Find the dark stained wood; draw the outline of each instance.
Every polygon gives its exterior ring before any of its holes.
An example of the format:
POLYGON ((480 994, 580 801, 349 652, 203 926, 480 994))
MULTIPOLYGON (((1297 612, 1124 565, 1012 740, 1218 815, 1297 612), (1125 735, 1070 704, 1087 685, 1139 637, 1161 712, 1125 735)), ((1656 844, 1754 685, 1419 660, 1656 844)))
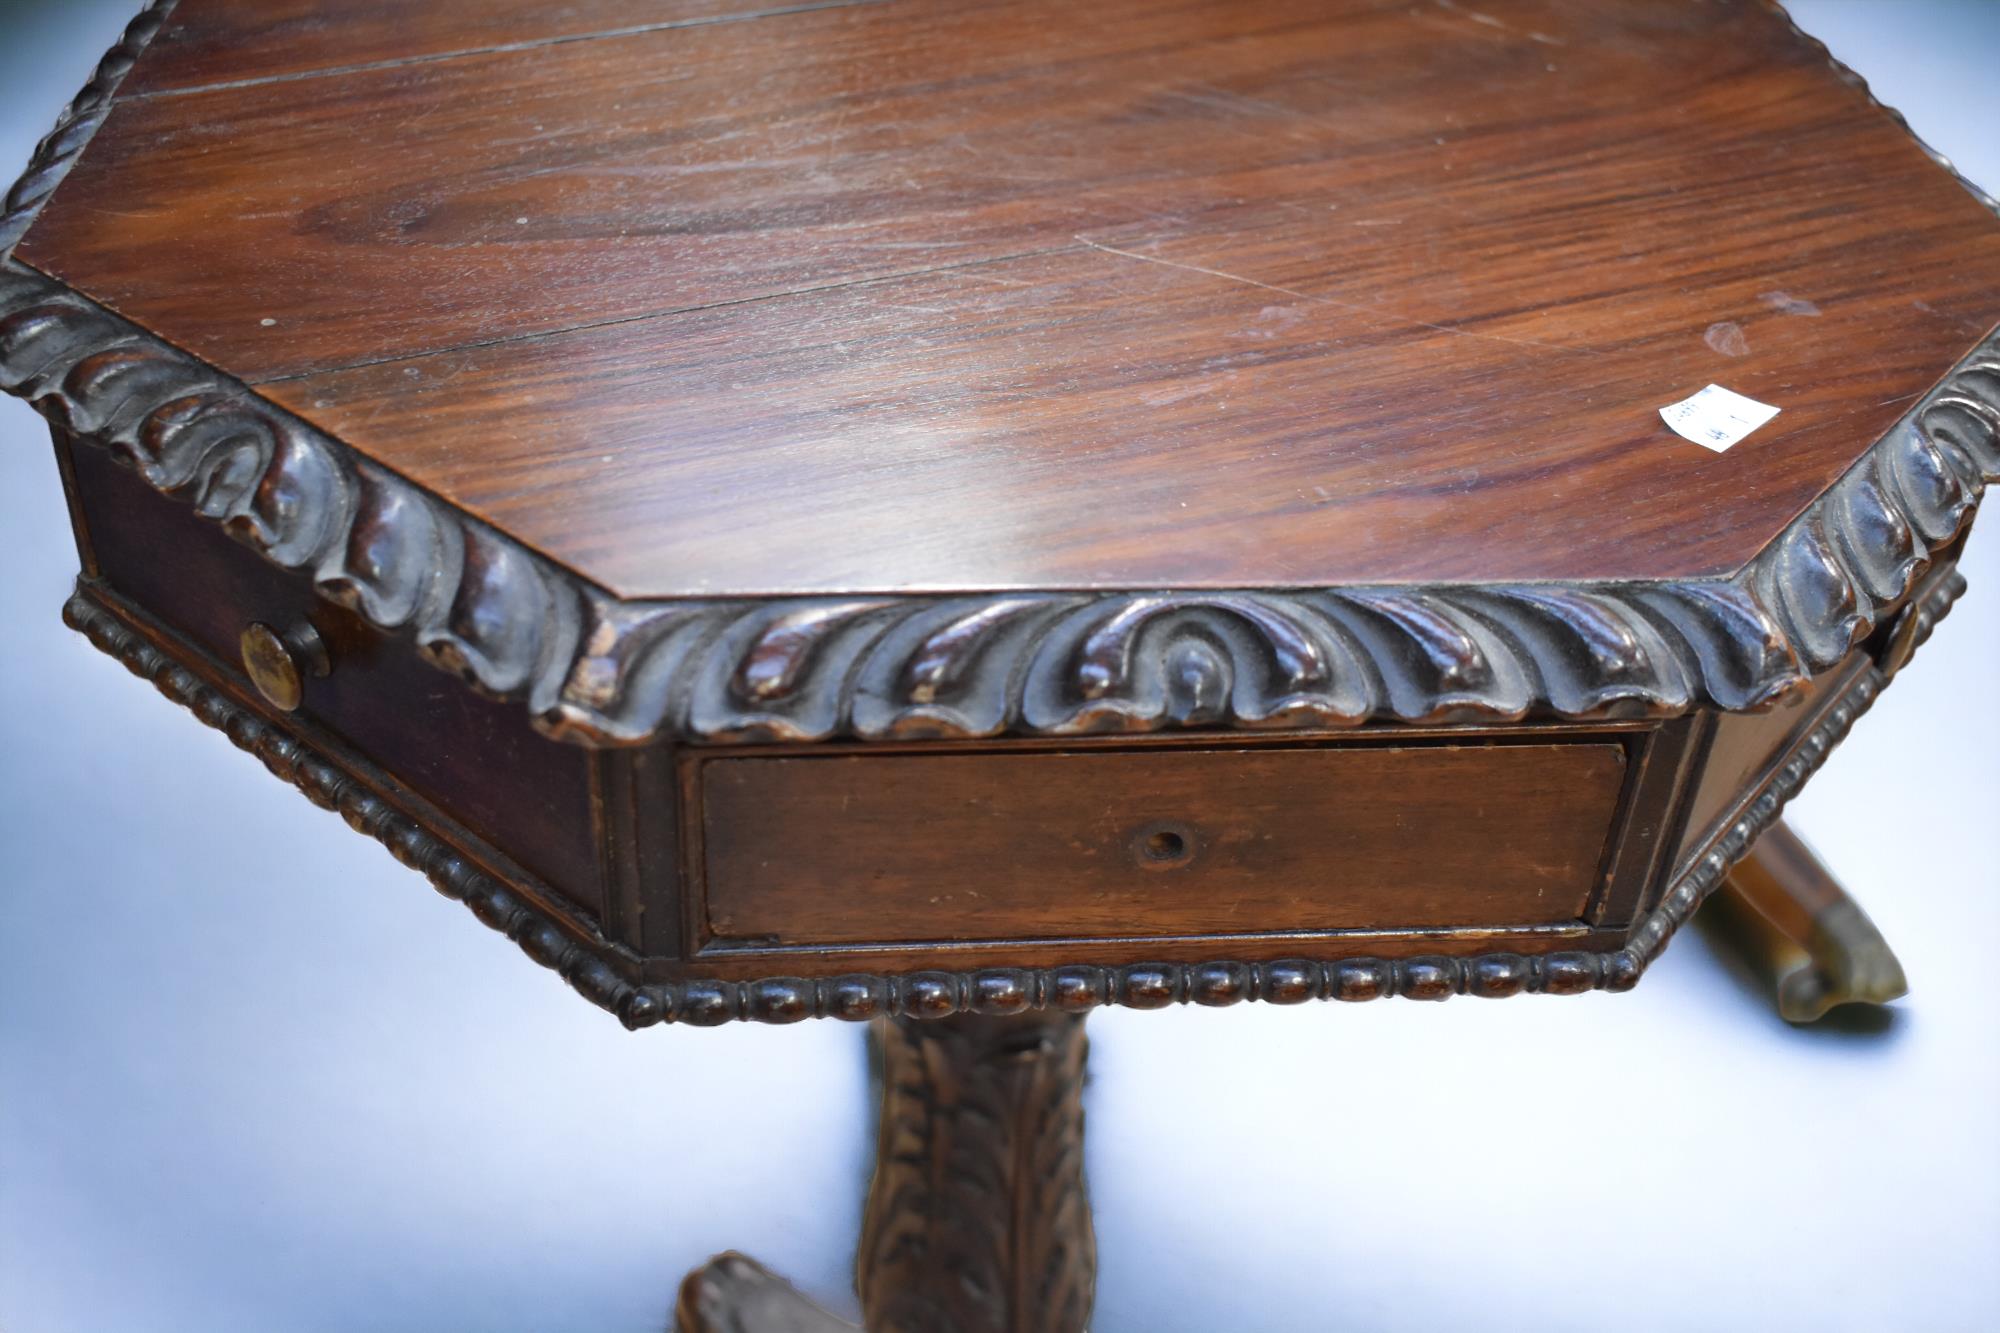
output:
MULTIPOLYGON (((1630 937, 1630 928, 1570 921, 1558 925, 1345 931, 1277 930, 1262 934, 1134 935, 1123 932, 1057 939, 789 945, 709 939, 682 961, 648 958, 638 974, 650 984, 746 983, 762 999, 788 987, 812 1002, 817 986, 836 987, 840 978, 932 974, 975 978, 991 970, 1019 969, 1016 979, 1061 972, 1087 978, 1102 968, 1137 1007, 1162 1007, 1199 992, 1219 997, 1194 1003, 1232 1003, 1252 997, 1251 974, 1262 973, 1254 999, 1382 998, 1392 993, 1427 999, 1462 993, 1518 994, 1527 992, 1532 960, 1590 958, 1583 969, 1601 979, 1622 965, 1610 956, 1630 937), (1350 965, 1367 983, 1342 996, 1342 969, 1350 965), (1479 976, 1483 963, 1504 959, 1490 993, 1479 976), (787 981, 763 990, 767 978, 787 981)), ((920 988, 911 989, 911 1006, 921 1004, 920 988)), ((1608 981, 1579 988, 1612 989, 1608 981)), ((770 1012, 784 1012, 787 1006, 774 1002, 770 1012)))
POLYGON ((122 90, 128 97, 188 91, 220 83, 290 79, 363 65, 425 61, 499 48, 546 45, 610 33, 746 19, 873 0, 533 0, 480 0, 476 3, 418 4, 393 0, 181 0, 149 48, 148 58, 122 90))
MULTIPOLYGON (((1083 1181, 1083 1093, 1086 1044, 1080 1015, 1031 1013, 1001 1018, 970 1015, 933 1021, 881 1020, 874 1025, 881 1095, 876 1159, 855 1269, 868 1333, 1082 1333, 1092 1306, 1096 1263, 1094 1230, 1083 1181)), ((733 1252, 716 1256, 683 1281, 676 1309, 676 1333, 855 1333, 757 1262, 733 1252)))
POLYGON ((120 103, 20 253, 598 583, 629 596, 816 591, 1683 577, 1732 570, 1759 549, 2000 315, 2000 228, 1907 135, 1763 6, 1541 3, 1447 6, 1128 2, 1097 5, 870 4, 120 103), (1655 409, 1714 380, 1781 406, 1780 418, 1721 458, 1671 436, 1655 409))
POLYGON ((701 764, 706 922, 718 941, 806 944, 1241 934, 1278 931, 1546 925, 1580 921, 1598 883, 1626 766, 1620 745, 1583 743, 1562 746, 1352 747, 721 759, 701 764), (1438 829, 1440 837, 1412 842, 1418 828, 1438 829))
POLYGON ((595 832, 589 753, 535 735, 518 711, 479 697, 417 659, 407 645, 385 638, 343 610, 313 596, 305 580, 278 570, 185 508, 160 496, 100 449, 67 444, 57 439, 103 580, 241 677, 241 635, 253 623, 314 625, 326 643, 330 668, 322 678, 307 673, 297 716, 311 727, 328 729, 477 836, 483 838, 594 917, 604 913, 607 893, 595 832))
MULTIPOLYGON (((1751 782, 1767 795, 1709 832, 1718 856, 1697 858, 1648 899, 1653 909, 1633 926, 1385 935, 1286 934, 1136 941, 1116 937, 1052 946, 921 945, 906 949, 717 950, 683 961, 661 956, 640 962, 531 883, 509 873, 505 862, 326 731, 287 714, 282 725, 249 709, 247 687, 173 630, 88 579, 64 607, 65 622, 321 805, 335 810, 539 962, 631 1027, 749 1021, 784 1023, 815 1016, 854 1020, 973 1013, 1005 1017, 1038 1006, 1074 1013, 1105 1004, 1152 1009, 1182 1003, 1224 1007, 1252 1000, 1284 1004, 1324 999, 1354 1002, 1396 996, 1427 1000, 1627 990, 1722 879, 1728 860, 1741 855, 1880 693, 1881 673, 1861 672, 1828 699, 1811 727, 1751 782)), ((1634 816, 1622 836, 1632 840, 1660 818, 1634 816)), ((646 916, 675 910, 672 899, 644 905, 646 916)))
POLYGON ((1868 668, 1860 653, 1808 683, 1807 687, 1775 708, 1760 714, 1717 714, 1710 723, 1712 730, 1689 803, 1677 861, 1702 845, 1717 824, 1756 784, 1758 778, 1799 733, 1811 726, 1819 710, 1856 675, 1868 668))
MULTIPOLYGON (((0 276, 0 381, 92 447, 62 451, 86 570, 67 622, 628 1024, 878 1019, 884 1102, 857 1277, 870 1332, 1075 1333, 1088 1320, 1095 1252, 1081 1169, 1084 1010, 1627 989, 1759 836, 1727 893, 1787 954, 1786 1012, 1901 988, 1893 956, 1819 864, 1772 821, 1964 587, 1949 566, 1981 484, 2000 478, 1996 372, 1978 359, 1923 396, 2000 312, 2000 227, 1770 6, 1483 0, 1481 8, 1374 0, 948 0, 759 10, 742 0, 434 3, 184 0, 150 60, 120 85, 161 10, 133 25, 0 208, 0 234, 27 242, 0 276), (1655 409, 1713 380, 1781 406, 1780 419, 1721 457, 1670 436, 1655 409), (417 663, 414 641, 442 665, 525 711, 477 698, 417 663), (627 599, 862 594, 809 601, 615 604, 627 599), (1853 464, 1921 396, 1910 425, 1853 464)), ((676 1316, 686 1333, 838 1327, 773 1275, 732 1254, 689 1277, 676 1316)))
POLYGON ((877 1021, 883 1103, 878 1122, 877 1153, 858 1253, 856 1283, 869 1333, 1083 1333, 1092 1308, 1096 1265, 1094 1230, 1084 1183, 1084 1110, 1086 1044, 1083 1016, 1047 1012, 1000 1018, 971 1015, 935 1022, 877 1021))
POLYGON ((270 397, 341 432, 400 470, 627 596, 1052 587, 1281 586, 1377 581, 1634 578, 1722 573, 1763 545, 1907 405, 1855 401, 1926 386, 1969 336, 1889 312, 1900 350, 1866 367, 1831 359, 1856 328, 1783 345, 1829 357, 1824 375, 1797 367, 1774 426, 1721 458, 1668 434, 1655 409, 1716 378, 1740 384, 1688 327, 1687 348, 1641 346, 1575 367, 1557 354, 1425 329, 1393 333, 1337 307, 1093 251, 971 268, 580 333, 553 340, 474 349, 266 387, 270 397), (1926 345, 1942 360, 1918 370, 1901 357, 1926 345), (498 402, 526 406, 497 427, 487 415, 498 402))

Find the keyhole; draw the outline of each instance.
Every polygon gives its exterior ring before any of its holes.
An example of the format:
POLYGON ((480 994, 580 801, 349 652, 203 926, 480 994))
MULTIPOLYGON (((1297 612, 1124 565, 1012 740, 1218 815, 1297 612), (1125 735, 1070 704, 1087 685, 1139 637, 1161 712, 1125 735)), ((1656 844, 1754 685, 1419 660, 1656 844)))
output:
POLYGON ((1193 858, 1195 843, 1192 833, 1182 825, 1159 823, 1146 826, 1139 830, 1132 843, 1141 867, 1150 869, 1170 869, 1186 864, 1193 858))

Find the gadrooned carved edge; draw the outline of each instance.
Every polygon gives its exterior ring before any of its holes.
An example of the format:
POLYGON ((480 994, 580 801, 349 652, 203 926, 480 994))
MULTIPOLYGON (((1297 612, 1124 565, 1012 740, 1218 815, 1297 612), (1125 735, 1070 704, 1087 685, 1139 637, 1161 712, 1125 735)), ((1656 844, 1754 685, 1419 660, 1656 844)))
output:
POLYGON ((1866 95, 1871 105, 1893 119, 1926 155, 1952 175, 1966 191, 1990 210, 2000 215, 2000 201, 1963 175, 1948 157, 1914 132, 1901 112, 1880 100, 1861 75, 1832 54, 1821 40, 1802 29, 1781 0, 1763 0, 1766 7, 1775 12, 1787 23, 1796 39, 1809 50, 1818 52, 1838 78, 1866 95))
POLYGON ((1739 711, 1773 703, 1840 658, 1908 594, 1935 554, 1961 534, 1987 481, 2000 474, 2000 336, 1989 338, 1751 564, 1730 579, 1673 583, 1475 585, 1218 592, 1156 591, 623 602, 403 480, 217 372, 28 268, 0 268, 0 386, 134 468, 159 491, 183 499, 279 566, 308 573, 319 593, 389 632, 409 633, 419 654, 490 695, 524 699, 541 731, 589 745, 638 743, 665 736, 701 741, 867 739, 1143 731, 1178 726, 1337 727, 1384 719, 1426 723, 1669 716, 1703 704, 1739 711))
MULTIPOLYGON (((694 980, 665 984, 633 984, 608 961, 612 945, 582 941, 311 748, 241 705, 147 642, 80 586, 64 607, 64 622, 323 806, 338 811, 352 827, 377 839, 402 863, 421 872, 447 897, 455 898, 590 1000, 635 1029, 665 1022, 709 1027, 736 1020, 783 1024, 810 1018, 942 1017, 963 1012, 1003 1016, 1040 1008, 1079 1013, 1105 1004, 1147 1009, 1186 1003, 1219 1006, 1254 1000, 1287 1005, 1312 1000, 1360 1001, 1395 996, 1436 1001, 1463 994, 1495 999, 1523 993, 1565 994, 1630 990, 1650 963, 1878 696, 1885 678, 1869 666, 1828 707, 1763 789, 1720 831, 1619 950, 1447 957, 1098 965, 847 975, 818 979, 777 977, 744 982, 694 980)), ((1948 611, 1963 582, 1947 578, 1924 601, 1933 624, 1948 611)))
POLYGON ((118 42, 105 53, 91 77, 35 149, 23 174, 13 183, 0 207, 0 261, 7 258, 103 121, 119 85, 161 27, 177 0, 152 0, 128 24, 118 42))

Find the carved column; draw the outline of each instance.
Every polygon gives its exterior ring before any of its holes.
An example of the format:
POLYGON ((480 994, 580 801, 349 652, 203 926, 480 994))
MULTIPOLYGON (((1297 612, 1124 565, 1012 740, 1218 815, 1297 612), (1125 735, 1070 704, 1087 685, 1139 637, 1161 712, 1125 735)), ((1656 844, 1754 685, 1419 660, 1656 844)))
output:
POLYGON ((1090 1313, 1095 1275, 1094 1231, 1084 1188, 1082 1090, 1086 1046, 1081 1015, 1035 1013, 1003 1018, 964 1015, 942 1020, 879 1020, 875 1027, 883 1091, 877 1160, 856 1264, 867 1333, 1082 1333, 1090 1313))

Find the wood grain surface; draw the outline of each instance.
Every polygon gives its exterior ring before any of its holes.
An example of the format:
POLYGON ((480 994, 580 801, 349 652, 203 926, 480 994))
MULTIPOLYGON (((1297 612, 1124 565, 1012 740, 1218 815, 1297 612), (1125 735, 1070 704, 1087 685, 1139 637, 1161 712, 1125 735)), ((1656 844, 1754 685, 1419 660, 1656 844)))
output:
POLYGON ((2000 225, 1778 13, 1760 4, 1500 0, 1480 6, 1287 0, 865 4, 779 13, 663 6, 641 28, 612 0, 544 15, 515 4, 382 6, 186 2, 18 253, 476 515, 624 597, 811 592, 1683 578, 1736 569, 1831 482, 2000 315, 2000 225), (1778 419, 1721 457, 1668 433, 1656 409, 1713 381, 1781 407, 1778 419))
POLYGON ((153 56, 122 90, 129 95, 143 96, 196 90, 217 84, 283 80, 370 65, 402 64, 497 50, 527 49, 599 36, 765 17, 881 0, 562 0, 452 0, 446 3, 411 3, 400 0, 199 0, 179 4, 153 42, 153 56))
POLYGON ((1599 882, 1625 771, 1624 752, 1615 742, 1562 745, 1400 746, 718 759, 702 764, 704 891, 709 926, 719 939, 785 945, 1087 937, 1151 937, 1304 931, 1553 925, 1578 922, 1599 882))

